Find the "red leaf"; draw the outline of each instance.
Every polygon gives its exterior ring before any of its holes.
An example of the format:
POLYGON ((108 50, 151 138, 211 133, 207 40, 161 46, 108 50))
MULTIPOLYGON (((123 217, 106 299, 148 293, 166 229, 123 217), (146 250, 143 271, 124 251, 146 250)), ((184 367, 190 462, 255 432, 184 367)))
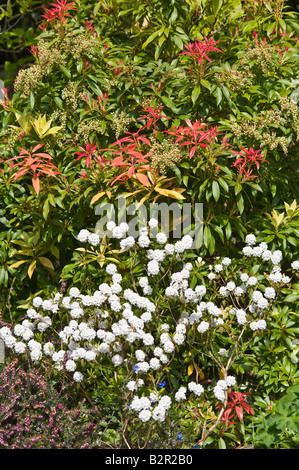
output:
POLYGON ((137 179, 144 185, 148 187, 150 186, 150 184, 149 180, 147 176, 141 173, 137 173, 136 176, 137 179))
POLYGON ((236 406, 235 409, 238 417, 241 422, 243 418, 243 411, 240 407, 236 406))
POLYGON ((32 179, 32 183, 33 187, 38 195, 39 192, 40 190, 40 183, 38 175, 34 175, 34 177, 32 179))

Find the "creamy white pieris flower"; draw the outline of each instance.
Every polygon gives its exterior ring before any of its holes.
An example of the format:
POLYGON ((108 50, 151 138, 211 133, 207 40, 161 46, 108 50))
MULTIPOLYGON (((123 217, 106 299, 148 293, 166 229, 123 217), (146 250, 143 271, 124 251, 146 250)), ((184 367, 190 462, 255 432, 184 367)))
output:
POLYGON ((256 238, 254 234, 248 234, 245 239, 245 243, 248 245, 255 245, 256 241, 256 238))
POLYGON ((250 276, 248 280, 246 285, 251 287, 257 284, 258 281, 256 277, 254 276, 250 276))
POLYGON ((98 352, 104 354, 109 353, 110 349, 110 347, 108 343, 102 342, 104 343, 101 343, 98 347, 98 352))
POLYGON ((116 225, 114 221, 108 221, 106 227, 109 232, 113 231, 113 229, 114 229, 116 225))
POLYGON ((276 265, 280 263, 282 259, 282 252, 279 250, 277 250, 272 253, 271 260, 272 264, 276 265))
POLYGON ((140 318, 142 319, 144 323, 147 323, 151 321, 152 320, 152 316, 151 312, 146 311, 146 312, 143 313, 140 318))
POLYGON ((180 345, 184 344, 185 340, 185 336, 183 334, 176 332, 173 336, 173 342, 178 345, 180 345))
POLYGON ((19 342, 15 342, 14 346, 14 350, 16 354, 24 354, 26 350, 26 344, 24 342, 18 341, 19 342))
POLYGON ((234 387, 236 384, 236 380, 234 376, 228 376, 227 375, 226 382, 227 387, 234 387))
POLYGON ((142 409, 144 410, 141 410, 138 416, 139 418, 142 422, 146 422, 149 421, 152 415, 151 411, 147 409, 142 409))
POLYGON ((205 321, 201 321, 198 326, 197 329, 198 332, 201 333, 205 333, 209 328, 209 323, 205 321))
POLYGON ((106 266, 106 270, 105 268, 107 274, 112 275, 116 273, 117 272, 117 268, 115 264, 114 263, 110 263, 106 266))
POLYGON ((99 235, 98 235, 94 233, 93 233, 88 236, 88 241, 92 246, 96 246, 99 245, 100 241, 100 239, 99 235))
POLYGON ((122 240, 121 239, 120 245, 121 249, 125 250, 129 250, 131 248, 135 245, 135 239, 131 236, 130 236, 126 238, 122 240))
POLYGON ((34 307, 37 308, 42 306, 43 302, 42 298, 38 296, 37 296, 33 299, 33 303, 32 301, 34 307))
POLYGON ((164 364, 166 364, 170 361, 169 360, 166 354, 163 353, 160 357, 160 359, 159 357, 160 361, 164 364))
MULTIPOLYGON (((176 331, 177 333, 186 334, 187 329, 186 328, 185 324, 181 323, 179 323, 176 327, 176 331)), ((181 320, 185 319, 183 318, 185 317, 181 317, 181 320)))
POLYGON ((80 296, 80 292, 78 288, 74 287, 70 288, 69 292, 69 296, 72 298, 78 298, 80 296))
POLYGON ((52 356, 55 351, 55 345, 50 342, 46 342, 43 346, 43 350, 46 355, 51 356, 52 356))
POLYGON ((253 249, 252 254, 255 257, 260 257, 262 254, 264 250, 259 246, 255 246, 253 249))
MULTIPOLYGON (((160 337, 160 342, 162 345, 166 343, 164 342, 170 341, 171 339, 168 333, 162 333, 160 337)), ((168 325, 167 325, 168 327, 170 326, 168 325)), ((166 331, 168 331, 167 329, 166 331)))
POLYGON ((227 389, 227 385, 226 381, 221 379, 222 380, 218 380, 216 386, 216 387, 223 388, 221 389, 225 390, 227 389))
POLYGON ((221 387, 216 386, 213 390, 216 400, 217 398, 218 400, 223 402, 225 399, 226 395, 224 389, 221 387))
POLYGON ((218 354, 222 357, 226 357, 228 353, 226 349, 224 348, 220 348, 218 352, 218 354))
POLYGON ((133 392, 137 390, 138 388, 137 381, 132 380, 128 382, 126 387, 127 387, 129 391, 133 392))
POLYGON ((158 227, 158 220, 154 218, 151 218, 148 223, 149 227, 152 229, 158 227))
POLYGON ((229 296, 229 292, 227 288, 225 286, 221 286, 219 290, 219 294, 223 297, 225 297, 229 296))
POLYGON ((42 356, 42 350, 40 349, 34 348, 36 349, 31 350, 30 355, 30 357, 33 362, 37 362, 37 361, 41 360, 42 356))
POLYGON ((249 275, 246 273, 242 273, 240 276, 241 281, 243 282, 247 282, 248 278, 249 280, 249 275))
POLYGON ((236 311, 236 315, 238 324, 243 325, 247 322, 246 312, 242 309, 239 309, 236 311))
POLYGON ((222 264, 216 264, 214 267, 215 272, 218 273, 222 271, 223 269, 223 268, 222 264))
POLYGON ((175 250, 174 247, 174 245, 170 244, 166 244, 164 248, 164 252, 165 250, 166 254, 171 255, 173 255, 175 250))
POLYGON ((165 408, 161 405, 157 405, 152 412, 152 418, 156 421, 160 422, 164 422, 166 417, 165 408))
POLYGON ((144 287, 143 290, 143 294, 146 295, 151 295, 153 292, 153 288, 149 285, 148 285, 144 287))
POLYGON ((174 351, 175 347, 172 341, 167 341, 163 344, 164 352, 167 354, 172 353, 174 351))
POLYGON ((252 256, 253 252, 253 249, 249 246, 245 246, 242 250, 242 251, 244 255, 244 256, 248 257, 252 256))
POLYGON ((33 339, 34 334, 32 330, 28 328, 26 328, 22 334, 22 339, 25 341, 29 341, 32 337, 33 339))
POLYGON ((79 233, 77 239, 82 243, 83 243, 87 242, 89 235, 90 237, 90 232, 88 230, 84 229, 81 229, 79 233))
POLYGON ((227 267, 231 264, 232 260, 230 258, 226 257, 224 259, 223 257, 222 264, 222 265, 227 267))
POLYGON ((75 371, 77 366, 76 367, 76 362, 74 360, 70 359, 68 359, 65 364, 65 367, 68 372, 73 372, 75 371))
POLYGON ((202 313, 197 311, 198 312, 193 311, 190 315, 188 320, 190 325, 193 325, 194 323, 198 323, 201 317, 202 317, 202 313))
POLYGON ((135 356, 138 362, 139 361, 144 361, 146 356, 146 353, 144 351, 140 350, 136 350, 135 352, 135 356))
POLYGON ((235 288, 233 292, 236 297, 239 297, 243 295, 244 293, 244 289, 240 286, 239 286, 235 288))
POLYGON ((138 362, 137 365, 140 371, 143 372, 148 372, 148 371, 150 367, 149 363, 146 361, 141 361, 143 362, 138 362))
POLYGON ((216 274, 212 272, 210 273, 209 273, 207 277, 208 277, 209 280, 214 280, 216 278, 216 274))
POLYGON ((73 377, 74 381, 78 383, 82 382, 84 378, 83 374, 81 372, 77 371, 75 373, 74 371, 73 377))
POLYGON ((70 314, 73 319, 78 318, 79 318, 84 314, 84 310, 80 307, 76 308, 71 309, 70 314))
POLYGON ((282 276, 281 272, 272 272, 269 276, 269 280, 279 284, 282 280, 282 276))
POLYGON ((201 384, 197 384, 193 381, 188 383, 188 387, 189 391, 195 394, 197 396, 201 396, 204 391, 204 389, 201 384))
POLYGON ((265 320, 263 319, 261 319, 257 321, 257 325, 259 330, 263 330, 267 328, 266 327, 267 325, 265 320))
POLYGON ((257 290, 253 291, 251 298, 253 302, 258 302, 262 297, 263 299, 263 293, 261 291, 257 290))
POLYGON ((171 404, 172 402, 170 397, 166 395, 165 395, 161 397, 159 401, 159 405, 163 407, 166 411, 167 410, 171 407, 171 404))
POLYGON ((166 243, 167 241, 167 237, 165 233, 161 232, 159 232, 156 237, 156 239, 157 243, 162 245, 166 243))
POLYGON ((40 315, 35 309, 31 308, 27 310, 27 314, 28 318, 32 319, 33 320, 34 320, 40 317, 40 315))
POLYGON ((13 333, 14 331, 15 336, 22 336, 26 328, 22 325, 21 324, 17 324, 14 328, 13 333))
POLYGON ((250 328, 254 331, 258 330, 258 325, 257 321, 254 321, 249 324, 250 328))
POLYGON ((207 290, 205 286, 203 285, 199 285, 201 286, 196 286, 195 288, 195 292, 197 296, 203 297, 206 293, 207 290))
POLYGON ((269 303, 267 299, 265 298, 260 298, 257 302, 257 307, 261 309, 266 309, 268 307, 269 303))
POLYGON ((281 280, 283 284, 288 284, 291 280, 289 276, 282 276, 282 279, 281 280))
POLYGON ((44 300, 42 306, 43 310, 51 310, 51 308, 53 304, 53 300, 51 299, 47 300, 44 300))
POLYGON ((147 277, 145 276, 144 276, 140 278, 138 282, 139 286, 143 288, 147 286, 149 283, 149 281, 147 277))
POLYGON ((31 339, 27 344, 30 350, 35 349, 41 349, 42 347, 40 343, 34 339, 31 339))
POLYGON ((148 275, 155 275, 159 273, 160 271, 159 263, 155 260, 152 260, 148 263, 147 268, 148 275))
POLYGON ((161 366, 161 364, 158 358, 151 358, 149 364, 150 368, 154 370, 158 370, 161 366))
POLYGON ((118 226, 115 226, 112 230, 112 236, 111 238, 121 239, 122 238, 125 236, 126 232, 118 226))
POLYGON ((185 387, 180 387, 178 391, 176 392, 175 396, 175 400, 178 401, 182 400, 186 400, 186 396, 187 388, 185 387))
POLYGON ((228 282, 226 286, 227 290, 231 292, 234 291, 234 290, 236 287, 235 283, 233 281, 229 281, 231 282, 228 282))
POLYGON ((123 359, 121 355, 117 354, 112 357, 112 361, 115 367, 116 365, 116 367, 122 364, 123 363, 123 359))
POLYGON ((295 261, 291 263, 291 265, 292 269, 297 270, 295 271, 299 270, 299 261, 295 261))
POLYGON ((153 354, 157 357, 160 357, 163 353, 164 355, 164 352, 162 348, 160 347, 155 347, 154 352, 153 350, 153 354))

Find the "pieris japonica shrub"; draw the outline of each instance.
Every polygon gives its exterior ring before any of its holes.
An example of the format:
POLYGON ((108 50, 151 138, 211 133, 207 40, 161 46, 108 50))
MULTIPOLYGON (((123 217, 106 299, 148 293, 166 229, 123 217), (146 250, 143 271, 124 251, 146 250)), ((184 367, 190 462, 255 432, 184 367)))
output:
MULTIPOLYGON (((298 271, 298 263, 294 261, 287 274, 281 269, 282 253, 278 250, 271 252, 265 242, 257 243, 255 235, 249 233, 239 259, 221 258, 206 261, 198 257, 191 248, 192 238, 185 234, 181 239, 169 242, 166 235, 157 230, 158 221, 151 218, 147 227, 141 228, 137 239, 127 234, 129 227, 125 222, 119 225, 109 222, 110 237, 120 244, 118 257, 98 269, 98 288, 89 292, 82 292, 79 286, 71 286, 65 294, 58 293, 47 299, 35 296, 24 320, 10 328, 6 325, 0 329, 0 336, 11 353, 26 355, 36 366, 52 365, 55 371, 68 376, 82 388, 95 379, 98 388, 102 383, 102 394, 106 393, 105 383, 98 379, 106 376, 107 384, 114 385, 113 392, 118 399, 120 420, 125 441, 133 438, 124 434, 129 421, 133 434, 134 424, 146 426, 145 434, 156 431, 167 421, 179 427, 183 418, 192 423, 192 441, 202 446, 209 435, 222 423, 229 392, 243 390, 246 384, 239 380, 234 368, 237 358, 247 353, 254 338, 263 336, 268 327, 268 319, 278 301, 281 289, 289 285, 298 271), (215 414, 211 420, 211 408, 215 414)), ((91 251, 100 250, 101 241, 98 235, 82 228, 77 239, 91 251)))

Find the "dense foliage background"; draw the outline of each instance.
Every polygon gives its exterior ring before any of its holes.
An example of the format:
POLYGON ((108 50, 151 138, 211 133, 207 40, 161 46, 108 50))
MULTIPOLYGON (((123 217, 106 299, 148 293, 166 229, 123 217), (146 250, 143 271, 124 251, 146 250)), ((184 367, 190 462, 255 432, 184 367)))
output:
MULTIPOLYGON (((282 0, 164 0, 106 0, 97 2, 85 1, 45 3, 41 12, 41 2, 17 2, 13 7, 1 6, 3 33, 0 38, 4 60, 5 98, 0 111, 1 160, 0 187, 1 196, 0 215, 0 306, 3 323, 10 324, 21 321, 33 295, 47 296, 75 285, 83 291, 94 288, 98 282, 98 271, 108 262, 113 246, 106 242, 100 252, 83 260, 77 235, 83 227, 93 231, 97 221, 95 206, 100 202, 115 202, 121 196, 129 202, 203 203, 204 215, 201 249, 195 254, 209 262, 216 257, 238 257, 246 235, 253 232, 260 242, 266 242, 271 250, 281 250, 283 257, 282 266, 291 276, 290 264, 298 259, 299 207, 296 201, 298 193, 298 142, 299 138, 298 103, 298 51, 299 25, 296 10, 282 0)), ((284 393, 298 380, 297 364, 294 360, 294 342, 298 334, 298 278, 295 273, 295 279, 282 288, 284 299, 273 312, 271 329, 253 342, 250 356, 243 356, 235 370, 256 394, 250 398, 255 415, 226 437, 209 438, 208 445, 223 447, 252 442, 252 436, 258 428, 257 445, 298 446, 294 422, 287 428, 270 422, 277 406, 276 420, 290 412, 290 403, 284 408, 280 396, 296 397, 297 391, 284 393), (266 427, 271 425, 271 439, 262 440, 266 427)), ((107 441, 122 445, 117 439, 118 419, 113 402, 107 399, 105 429, 108 424, 107 441)), ((100 400, 92 376, 87 387, 96 402, 100 400)))

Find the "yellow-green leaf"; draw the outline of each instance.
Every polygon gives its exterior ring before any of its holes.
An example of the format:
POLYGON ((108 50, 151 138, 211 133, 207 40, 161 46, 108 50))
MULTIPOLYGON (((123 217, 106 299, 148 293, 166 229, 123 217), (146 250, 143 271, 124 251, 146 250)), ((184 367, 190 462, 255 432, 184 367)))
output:
POLYGON ((28 274, 29 278, 31 278, 36 267, 36 260, 33 260, 28 269, 28 274))
POLYGON ((16 262, 9 266, 9 269, 14 269, 20 266, 21 264, 26 263, 29 261, 27 260, 23 260, 16 262))
POLYGON ((51 270, 54 271, 54 267, 52 263, 48 258, 44 257, 39 257, 38 259, 45 268, 46 266, 46 268, 51 270))

